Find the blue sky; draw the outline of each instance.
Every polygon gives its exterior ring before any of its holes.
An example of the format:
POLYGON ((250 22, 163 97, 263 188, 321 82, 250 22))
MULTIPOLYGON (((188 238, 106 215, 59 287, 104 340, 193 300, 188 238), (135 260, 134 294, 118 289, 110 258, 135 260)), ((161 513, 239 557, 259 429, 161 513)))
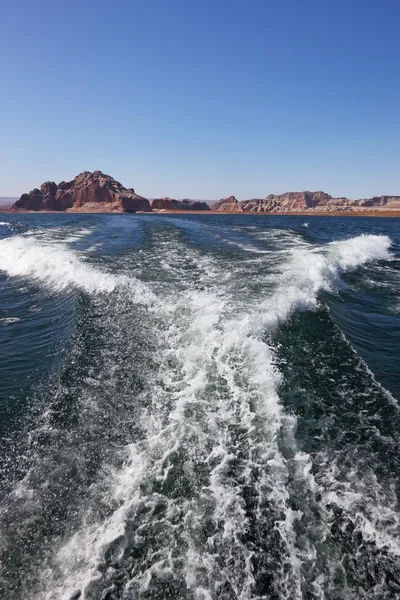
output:
POLYGON ((0 19, 0 196, 17 196, 46 180, 69 180, 83 170, 102 170, 143 195, 215 199, 232 194, 241 199, 310 188, 355 198, 381 194, 400 194, 400 2, 396 0, 175 0, 119 1, 3 0, 0 19))

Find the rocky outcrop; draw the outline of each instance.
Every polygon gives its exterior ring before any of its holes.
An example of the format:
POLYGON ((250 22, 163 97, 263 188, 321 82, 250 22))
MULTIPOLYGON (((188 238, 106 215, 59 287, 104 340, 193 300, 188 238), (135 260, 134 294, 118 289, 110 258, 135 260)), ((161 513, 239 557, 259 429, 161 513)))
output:
POLYGON ((133 188, 125 188, 118 182, 110 176, 104 174, 100 171, 89 172, 85 171, 77 176, 74 180, 68 182, 62 181, 58 185, 54 182, 48 181, 42 184, 40 190, 36 188, 27 194, 23 194, 17 202, 11 208, 15 210, 54 211, 99 212, 124 212, 151 211, 150 203, 147 199, 136 194, 133 188))
POLYGON ((197 200, 193 200, 185 199, 181 201, 179 201, 179 210, 183 210, 204 211, 209 211, 211 210, 209 205, 205 202, 197 200))
POLYGON ((41 192, 45 195, 49 194, 50 195, 54 197, 56 196, 57 190, 57 185, 55 182, 47 181, 42 184, 40 188, 41 192))
POLYGON ((152 210, 175 210, 182 211, 180 210, 197 211, 207 211, 211 210, 209 205, 205 202, 195 200, 191 200, 187 199, 181 200, 172 199, 166 196, 165 198, 152 199, 151 206, 152 210))
POLYGON ((290 192, 280 195, 269 194, 265 199, 254 199, 242 202, 244 211, 261 212, 297 212, 312 209, 318 206, 326 206, 331 202, 332 198, 329 194, 321 191, 315 192, 303 191, 305 192, 290 192))
POLYGON ((363 199, 358 201, 358 206, 371 207, 384 207, 388 209, 397 210, 395 209, 400 209, 400 196, 381 196, 379 197, 374 197, 367 199, 363 199))
POLYGON ((41 186, 23 195, 13 205, 10 210, 93 212, 150 212, 152 209, 156 211, 198 211, 284 213, 348 211, 360 212, 368 210, 393 211, 400 210, 400 196, 385 195, 356 200, 352 200, 342 197, 336 198, 322 191, 288 192, 280 195, 270 194, 266 198, 238 201, 235 196, 223 198, 210 206, 205 202, 197 200, 178 200, 166 197, 152 200, 151 206, 147 199, 136 194, 133 188, 125 188, 116 180, 100 171, 89 172, 85 171, 69 182, 62 181, 58 184, 51 181, 44 182, 41 186))
POLYGON ((151 200, 151 206, 152 210, 178 210, 178 201, 174 199, 167 197, 163 198, 159 198, 151 200))
POLYGON ((215 210, 225 212, 243 212, 243 207, 241 203, 239 203, 235 196, 229 196, 220 200, 211 205, 212 210, 215 210))
POLYGON ((311 192, 309 191, 291 192, 279 195, 270 194, 265 199, 252 199, 238 202, 234 196, 223 199, 212 205, 212 209, 216 211, 233 212, 243 211, 246 212, 308 212, 361 211, 367 209, 393 210, 400 209, 400 196, 383 196, 367 199, 355 200, 351 200, 344 197, 335 198, 328 194, 322 191, 311 192))
POLYGON ((23 194, 20 198, 11 208, 23 208, 29 210, 39 210, 42 208, 43 198, 43 194, 39 189, 35 188, 27 194, 23 194))

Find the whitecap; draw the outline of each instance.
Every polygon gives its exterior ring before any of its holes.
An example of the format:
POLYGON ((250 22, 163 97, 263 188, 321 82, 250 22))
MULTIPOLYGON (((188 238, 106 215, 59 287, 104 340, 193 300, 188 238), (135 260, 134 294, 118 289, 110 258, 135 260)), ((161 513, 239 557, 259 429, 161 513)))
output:
POLYGON ((0 318, 0 324, 2 324, 4 326, 15 323, 21 321, 21 319, 17 317, 8 317, 6 318, 0 318))

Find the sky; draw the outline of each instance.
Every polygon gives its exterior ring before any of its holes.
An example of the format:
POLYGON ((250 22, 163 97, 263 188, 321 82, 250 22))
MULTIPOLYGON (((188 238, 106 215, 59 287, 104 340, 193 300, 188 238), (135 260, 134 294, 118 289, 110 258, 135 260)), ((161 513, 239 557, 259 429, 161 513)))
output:
POLYGON ((18 196, 48 180, 70 180, 83 170, 101 170, 142 195, 213 200, 233 194, 239 199, 263 198, 270 193, 320 189, 337 196, 356 198, 400 193, 400 0, 391 0, 112 0, 2 0, 0 7, 0 196, 18 196))

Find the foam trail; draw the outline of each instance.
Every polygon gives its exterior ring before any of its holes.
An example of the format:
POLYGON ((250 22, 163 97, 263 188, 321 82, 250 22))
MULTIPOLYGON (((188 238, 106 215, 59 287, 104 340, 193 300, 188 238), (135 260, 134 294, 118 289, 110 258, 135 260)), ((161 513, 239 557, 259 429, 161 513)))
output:
MULTIPOLYGON (((206 290, 194 289, 189 273, 182 268, 182 255, 178 254, 168 273, 182 273, 182 278, 171 295, 171 289, 155 298, 150 318, 158 314, 162 321, 156 358, 158 369, 140 416, 144 437, 127 446, 122 453, 125 464, 98 485, 102 503, 112 507, 104 519, 98 519, 95 505, 82 519, 81 527, 67 540, 61 541, 50 564, 41 572, 42 590, 36 598, 69 600, 78 588, 82 599, 100 597, 101 584, 113 590, 113 568, 107 568, 106 552, 112 547, 116 561, 124 561, 124 538, 140 548, 140 558, 123 568, 125 597, 138 597, 151 591, 151 586, 175 577, 197 599, 224 597, 246 600, 260 598, 254 590, 258 574, 252 563, 272 545, 282 561, 269 574, 276 597, 303 599, 301 563, 306 558, 297 550, 294 523, 301 515, 289 505, 289 467, 278 443, 283 429, 293 446, 295 475, 313 489, 310 457, 296 450, 295 435, 296 419, 284 413, 278 393, 281 376, 275 365, 273 349, 265 341, 265 336, 297 310, 314 309, 318 304, 319 291, 335 291, 340 283, 340 274, 375 260, 390 260, 390 239, 382 236, 360 236, 344 242, 336 242, 320 248, 294 248, 281 268, 274 291, 257 304, 238 304, 234 285, 230 291, 220 285, 223 275, 218 261, 203 261, 199 278, 206 290), (177 499, 170 479, 177 470, 177 457, 184 457, 178 485, 190 490, 177 499), (252 489, 252 517, 249 513, 245 489, 252 489), (250 531, 256 541, 253 546, 246 543, 250 531), (146 548, 146 538, 154 540, 154 547, 146 548)), ((80 260, 76 254, 60 246, 26 245, 26 239, 14 238, 15 244, 4 245, 9 255, 5 261, 1 252, 0 267, 11 275, 32 277, 54 289, 76 286, 89 292, 112 291, 123 279, 101 273, 80 260), (60 277, 54 274, 54 264, 66 283, 58 288, 60 277), (29 259, 29 247, 37 253, 36 260, 29 259), (108 283, 96 285, 100 275, 108 283)), ((322 587, 316 596, 324 598, 322 587)))
MULTIPOLYGON (((376 259, 388 259, 389 239, 370 236, 333 244, 327 249, 293 251, 292 260, 284 271, 275 294, 261 304, 254 314, 239 314, 233 318, 224 318, 225 304, 216 294, 196 292, 175 297, 174 307, 164 305, 163 310, 172 315, 172 323, 165 333, 169 347, 181 366, 181 378, 173 385, 178 386, 170 412, 163 417, 166 400, 161 390, 152 389, 156 399, 151 413, 142 415, 149 436, 141 443, 132 445, 127 449, 129 456, 123 470, 116 475, 112 494, 120 506, 105 522, 84 527, 58 553, 58 562, 64 572, 62 588, 53 597, 66 597, 77 587, 85 590, 99 575, 98 571, 106 548, 124 534, 128 521, 141 505, 155 501, 150 494, 146 498, 140 490, 152 476, 162 480, 168 477, 170 456, 184 446, 188 434, 196 451, 196 459, 210 465, 210 478, 197 503, 189 503, 186 508, 193 529, 205 519, 198 506, 210 504, 214 522, 223 524, 223 529, 214 531, 208 542, 208 547, 199 549, 187 529, 186 582, 198 598, 215 597, 218 574, 229 583, 237 598, 251 598, 254 576, 251 566, 252 552, 239 541, 250 525, 244 510, 242 487, 227 476, 235 457, 233 453, 234 440, 228 430, 236 422, 246 433, 246 438, 252 441, 252 449, 243 466, 242 478, 248 477, 257 464, 268 464, 268 471, 254 484, 260 521, 267 506, 286 516, 279 524, 281 539, 286 549, 288 560, 282 571, 281 587, 293 598, 301 598, 300 559, 295 548, 293 524, 298 516, 287 505, 288 497, 284 482, 287 477, 287 467, 277 445, 277 436, 284 422, 288 433, 294 436, 295 419, 290 420, 283 414, 277 392, 280 376, 275 367, 272 351, 259 337, 263 330, 275 327, 297 309, 315 308, 319 291, 332 289, 340 273, 376 259), (225 391, 209 399, 203 393, 214 377, 225 382, 225 391), (197 421, 195 430, 185 414, 195 408, 204 418, 202 425, 197 421), (185 329, 177 328, 177 315, 182 314, 183 307, 190 311, 185 329), (216 558, 216 550, 231 557, 237 567, 227 567, 223 558, 216 558), (265 422, 262 438, 258 439, 255 423, 258 418, 265 422)), ((146 589, 155 574, 173 568, 167 549, 174 542, 171 538, 160 558, 146 570, 133 575, 129 583, 132 590, 146 589)), ((309 458, 298 452, 297 457, 299 476, 310 479, 309 458)), ((166 368, 164 386, 176 377, 166 368)), ((175 505, 168 500, 169 510, 173 513, 175 505)))
POLYGON ((257 316, 253 321, 252 329, 254 333, 265 328, 272 330, 287 319, 295 310, 314 310, 318 305, 318 296, 321 291, 333 292, 341 285, 340 274, 356 270, 358 267, 379 260, 391 261, 393 257, 390 252, 391 240, 388 236, 361 235, 345 241, 333 242, 322 248, 310 249, 297 249, 292 252, 292 257, 285 266, 279 282, 277 291, 260 305, 257 316))
POLYGON ((57 243, 46 243, 40 242, 34 237, 16 236, 0 240, 0 269, 12 277, 20 277, 29 278, 57 292, 72 288, 77 288, 89 293, 111 293, 119 286, 129 287, 136 295, 138 300, 150 303, 154 300, 152 295, 146 286, 134 278, 123 275, 114 275, 103 272, 91 265, 82 261, 78 254, 63 244, 57 243))
MULTIPOLYGON (((46 584, 47 598, 68 598, 77 588, 82 590, 82 597, 86 597, 99 575, 104 553, 110 545, 126 534, 126 529, 142 506, 158 505, 160 494, 151 494, 151 481, 167 481, 174 469, 172 459, 176 454, 190 452, 187 463, 188 477, 195 478, 197 461, 208 466, 209 475, 199 496, 184 502, 182 508, 183 529, 180 533, 172 525, 173 514, 181 510, 174 500, 166 495, 162 499, 168 505, 163 547, 154 557, 147 568, 138 565, 129 582, 132 593, 139 593, 156 577, 166 577, 169 569, 179 578, 179 569, 168 553, 177 552, 181 544, 187 547, 184 572, 187 587, 200 599, 217 595, 220 578, 230 586, 237 598, 250 598, 254 579, 251 562, 253 553, 241 541, 250 525, 245 511, 242 486, 229 475, 235 460, 236 431, 231 429, 234 422, 249 440, 250 447, 238 476, 246 479, 257 464, 267 463, 269 473, 255 483, 261 521, 265 506, 288 516, 282 523, 282 544, 287 548, 286 571, 293 573, 282 586, 295 598, 299 597, 300 578, 294 548, 291 523, 293 516, 286 506, 287 496, 283 483, 286 469, 277 444, 277 437, 282 413, 276 389, 280 376, 273 365, 270 349, 262 341, 242 335, 245 324, 240 316, 223 324, 225 300, 219 293, 185 291, 174 298, 173 304, 160 303, 159 309, 171 317, 170 326, 165 331, 165 343, 169 349, 161 360, 160 371, 163 375, 159 386, 152 386, 152 408, 142 414, 143 429, 148 433, 143 441, 130 445, 125 465, 110 484, 110 493, 119 506, 103 523, 87 524, 60 549, 56 558, 57 570, 62 572, 61 577, 46 584), (207 504, 215 526, 206 548, 199 546, 196 541, 208 517, 204 510, 207 504), (217 394, 211 396, 207 391, 210 384, 217 386, 217 394), (179 367, 172 370, 167 364, 173 356, 179 367), (261 433, 255 423, 256 418, 266 423, 261 433), (165 388, 174 390, 171 397, 164 392, 165 388), (195 421, 187 416, 194 411, 197 416, 195 421), (244 383, 237 380, 239 374, 244 383)), ((154 522, 145 520, 150 536, 154 522)))

